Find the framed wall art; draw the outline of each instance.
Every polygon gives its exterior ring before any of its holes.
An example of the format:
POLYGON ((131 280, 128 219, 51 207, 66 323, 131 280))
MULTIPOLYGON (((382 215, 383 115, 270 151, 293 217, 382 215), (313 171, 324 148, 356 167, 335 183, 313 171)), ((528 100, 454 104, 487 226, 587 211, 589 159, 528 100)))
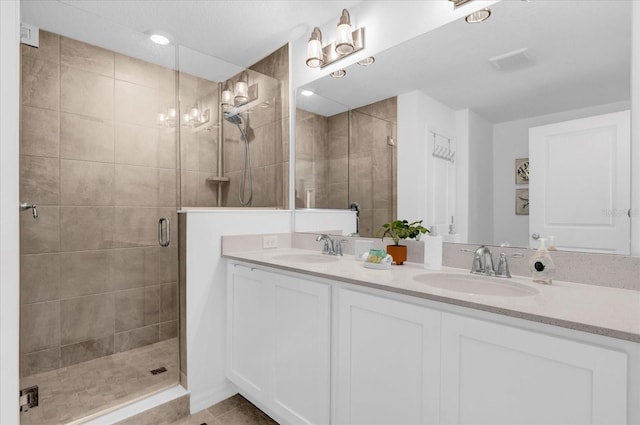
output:
POLYGON ((515 184, 529 184, 529 158, 519 158, 515 160, 515 184))
POLYGON ((516 215, 529 215, 529 189, 516 189, 515 204, 515 211, 516 215))

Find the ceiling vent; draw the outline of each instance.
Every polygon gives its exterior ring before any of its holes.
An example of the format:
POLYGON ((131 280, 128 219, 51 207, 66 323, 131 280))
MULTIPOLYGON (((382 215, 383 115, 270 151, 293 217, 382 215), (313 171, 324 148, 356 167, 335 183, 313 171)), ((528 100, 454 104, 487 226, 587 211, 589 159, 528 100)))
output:
POLYGON ((501 71, 514 71, 528 66, 533 63, 528 53, 527 54, 528 48, 523 48, 521 49, 515 50, 504 54, 493 57, 487 60, 496 68, 501 71))

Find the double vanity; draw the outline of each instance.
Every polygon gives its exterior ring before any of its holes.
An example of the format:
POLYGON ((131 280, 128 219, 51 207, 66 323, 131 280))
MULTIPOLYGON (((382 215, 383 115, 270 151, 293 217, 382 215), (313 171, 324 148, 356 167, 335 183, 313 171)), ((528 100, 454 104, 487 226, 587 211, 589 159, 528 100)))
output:
POLYGON ((640 423, 640 292, 558 281, 551 285, 536 285, 527 277, 499 278, 471 275, 467 270, 445 267, 440 271, 426 271, 421 264, 410 263, 387 270, 369 270, 347 253, 343 256, 322 255, 319 249, 282 248, 245 251, 232 248, 243 245, 223 238, 223 257, 227 258, 227 376, 244 395, 281 423, 338 424, 450 424, 467 423, 508 424, 524 423, 583 424, 640 423))

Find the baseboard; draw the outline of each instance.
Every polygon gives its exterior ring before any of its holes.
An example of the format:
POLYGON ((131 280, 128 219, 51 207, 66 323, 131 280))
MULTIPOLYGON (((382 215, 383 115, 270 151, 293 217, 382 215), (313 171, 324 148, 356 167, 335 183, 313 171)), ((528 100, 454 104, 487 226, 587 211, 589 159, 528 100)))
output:
POLYGON ((191 394, 190 401, 190 413, 193 414, 205 409, 238 393, 238 390, 234 384, 227 380, 224 385, 196 395, 191 394))

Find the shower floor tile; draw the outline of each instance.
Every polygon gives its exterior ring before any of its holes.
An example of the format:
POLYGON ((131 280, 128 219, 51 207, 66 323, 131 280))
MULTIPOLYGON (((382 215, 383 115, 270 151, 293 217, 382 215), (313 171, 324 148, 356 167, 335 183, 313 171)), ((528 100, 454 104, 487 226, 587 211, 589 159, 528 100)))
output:
POLYGON ((121 404, 147 394, 168 387, 179 381, 178 358, 178 342, 177 337, 158 343, 52 371, 27 377, 21 379, 21 388, 39 385, 39 406, 20 414, 21 425, 57 425, 69 423, 89 415, 121 404), (149 371, 165 366, 167 372, 154 375, 149 371))

